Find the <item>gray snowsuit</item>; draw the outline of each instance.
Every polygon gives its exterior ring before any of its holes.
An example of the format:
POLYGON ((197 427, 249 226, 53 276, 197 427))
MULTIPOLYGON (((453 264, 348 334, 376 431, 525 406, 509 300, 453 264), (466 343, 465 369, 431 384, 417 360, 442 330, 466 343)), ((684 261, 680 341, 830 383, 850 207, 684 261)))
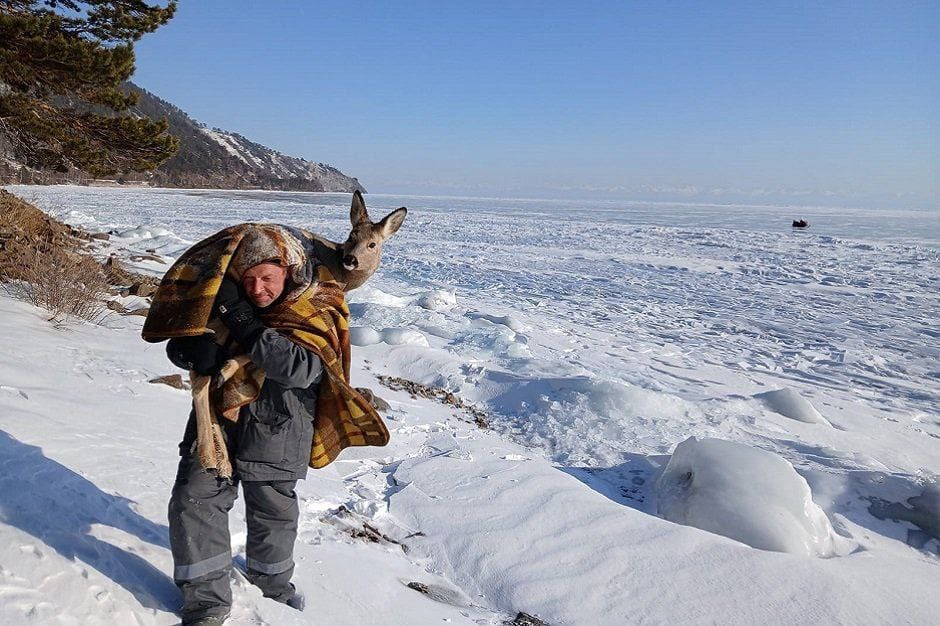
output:
MULTIPOLYGON (((168 510, 171 549, 174 561, 174 579, 183 596, 182 616, 186 620, 229 614, 232 598, 229 580, 232 565, 228 513, 237 497, 238 482, 242 484, 246 504, 248 577, 268 597, 284 601, 294 590, 290 582, 294 567, 292 554, 298 526, 299 508, 294 488, 297 480, 306 477, 313 436, 313 421, 322 366, 319 357, 270 329, 263 330, 249 353, 251 360, 265 371, 266 378, 258 397, 240 410, 238 423, 223 426, 234 471, 231 482, 201 468, 196 451, 195 414, 191 413, 180 449, 181 459, 168 510)), ((167 350, 171 355, 172 339, 167 350)))

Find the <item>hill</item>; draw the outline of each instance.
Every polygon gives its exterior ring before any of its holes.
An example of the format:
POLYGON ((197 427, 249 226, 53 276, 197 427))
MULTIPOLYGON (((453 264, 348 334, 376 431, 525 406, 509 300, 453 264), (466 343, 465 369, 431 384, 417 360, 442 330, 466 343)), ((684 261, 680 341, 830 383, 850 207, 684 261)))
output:
MULTIPOLYGON (((329 165, 286 155, 249 139, 238 133, 209 127, 193 119, 181 109, 132 83, 125 83, 125 89, 139 93, 139 101, 132 110, 136 114, 154 119, 167 118, 171 134, 180 138, 180 150, 174 157, 154 171, 122 176, 112 182, 128 184, 144 184, 160 187, 352 192, 365 190, 358 180, 329 165)), ((91 184, 103 182, 93 180, 87 173, 76 171, 61 173, 32 170, 22 165, 9 145, 0 136, 0 182, 31 184, 66 183, 91 184)))

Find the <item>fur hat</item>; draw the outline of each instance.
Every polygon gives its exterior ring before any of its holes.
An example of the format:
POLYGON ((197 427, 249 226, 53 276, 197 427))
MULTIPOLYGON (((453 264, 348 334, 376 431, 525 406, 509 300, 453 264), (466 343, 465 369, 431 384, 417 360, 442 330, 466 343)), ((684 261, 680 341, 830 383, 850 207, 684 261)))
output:
POLYGON ((251 229, 247 232, 239 244, 228 266, 228 274, 239 282, 246 271, 256 265, 266 262, 276 263, 288 269, 288 276, 293 284, 291 292, 286 299, 292 299, 310 285, 313 275, 312 266, 301 242, 285 228, 277 225, 263 224, 253 224, 251 229))

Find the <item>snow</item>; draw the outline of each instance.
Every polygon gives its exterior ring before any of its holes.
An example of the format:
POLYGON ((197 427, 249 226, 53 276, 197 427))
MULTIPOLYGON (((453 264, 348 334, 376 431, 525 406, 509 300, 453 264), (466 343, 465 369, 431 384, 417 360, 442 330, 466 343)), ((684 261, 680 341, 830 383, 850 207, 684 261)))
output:
MULTIPOLYGON (((369 195, 373 218, 406 204, 410 218, 385 248, 382 267, 366 286, 350 294, 353 385, 369 387, 388 402, 389 447, 346 450, 337 462, 300 482, 301 513, 296 579, 316 611, 299 614, 266 600, 236 576, 233 623, 498 624, 522 610, 556 624, 727 622, 931 623, 936 617, 931 594, 940 582, 936 484, 940 454, 937 331, 940 326, 940 220, 935 212, 845 209, 413 198, 369 195), (442 387, 484 413, 489 429, 479 429, 465 410, 381 386, 380 374, 442 387), (407 546, 362 542, 349 532, 365 523, 407 546), (814 226, 794 233, 788 222, 797 212, 814 226), (404 586, 412 580, 430 586, 437 601, 404 586), (691 470, 695 489, 679 480, 691 470)), ((0 427, 7 469, 0 476, 0 623, 175 623, 165 511, 189 400, 187 393, 145 381, 175 371, 157 347, 138 340, 142 318, 110 316, 103 326, 50 327, 40 311, 0 294, 0 427)), ((10 187, 65 220, 112 237, 95 244, 102 259, 112 253, 141 271, 160 276, 187 246, 231 223, 262 220, 304 226, 339 241, 347 235, 349 194, 61 187, 10 187)), ((244 555, 244 514, 237 506, 231 521, 235 555, 244 555)))
POLYGON ((809 486, 787 461, 773 453, 734 442, 716 439, 697 440, 691 437, 677 446, 664 470, 656 482, 657 510, 665 519, 730 537, 755 548, 806 555, 827 557, 846 552, 855 545, 838 537, 822 509, 813 502, 809 486))
POLYGON ((240 143, 236 137, 229 133, 203 127, 199 129, 211 139, 225 149, 228 154, 237 158, 249 166, 264 168, 264 164, 257 159, 253 154, 240 143))
POLYGON ((430 291, 418 297, 416 303, 422 308, 434 311, 449 309, 457 304, 456 293, 456 289, 446 290, 439 289, 430 291))
POLYGON ((381 333, 370 327, 350 327, 350 341, 353 346, 362 346, 371 345, 382 341, 382 333, 381 333))
POLYGON ((425 335, 419 331, 407 328, 385 328, 381 333, 381 337, 384 342, 391 345, 412 345, 428 347, 430 345, 425 335))
POLYGON ((803 398, 795 391, 789 387, 756 394, 754 397, 760 401, 769 409, 792 419, 806 423, 822 423, 830 426, 828 421, 820 414, 812 404, 803 398))

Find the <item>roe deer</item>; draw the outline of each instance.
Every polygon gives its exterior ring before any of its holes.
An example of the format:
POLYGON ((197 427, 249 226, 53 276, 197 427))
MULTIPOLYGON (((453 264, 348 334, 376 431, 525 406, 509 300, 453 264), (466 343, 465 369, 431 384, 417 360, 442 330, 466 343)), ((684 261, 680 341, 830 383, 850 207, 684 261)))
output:
POLYGON ((384 241, 393 235, 401 226, 407 214, 407 208, 401 207, 392 212, 376 223, 372 222, 367 212, 362 193, 356 190, 352 199, 350 214, 352 229, 345 242, 341 244, 311 233, 317 260, 328 268, 338 282, 343 284, 343 290, 348 292, 364 284, 377 269, 380 263, 384 241))

